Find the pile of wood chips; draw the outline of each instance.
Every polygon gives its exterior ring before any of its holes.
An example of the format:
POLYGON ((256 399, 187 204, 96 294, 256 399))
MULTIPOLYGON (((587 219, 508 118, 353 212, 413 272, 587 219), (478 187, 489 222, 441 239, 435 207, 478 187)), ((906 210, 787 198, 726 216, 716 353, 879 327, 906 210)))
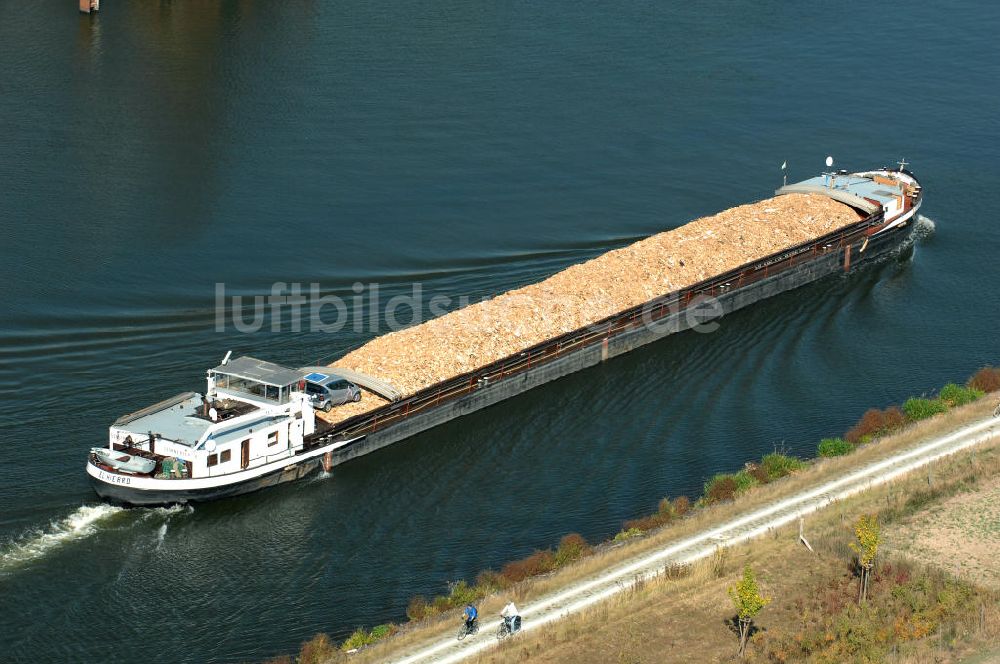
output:
MULTIPOLYGON (((415 326, 378 337, 332 364, 359 371, 391 383, 405 396, 439 382, 482 367, 541 342, 582 327, 622 311, 854 223, 862 216, 853 209, 822 195, 791 194, 733 208, 653 236, 566 269, 545 280, 466 307, 415 326)), ((333 423, 386 403, 369 393, 347 413, 345 405, 323 417, 333 423)))

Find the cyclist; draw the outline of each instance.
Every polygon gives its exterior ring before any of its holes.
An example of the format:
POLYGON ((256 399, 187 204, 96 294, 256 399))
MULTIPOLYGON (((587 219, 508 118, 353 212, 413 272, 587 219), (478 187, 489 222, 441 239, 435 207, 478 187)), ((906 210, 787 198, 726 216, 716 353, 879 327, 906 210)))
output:
POLYGON ((463 615, 467 632, 471 634, 478 616, 478 612, 475 606, 468 604, 464 610, 463 615))
POLYGON ((511 600, 503 609, 500 615, 504 620, 510 633, 512 634, 520 630, 521 622, 521 618, 514 603, 511 600))

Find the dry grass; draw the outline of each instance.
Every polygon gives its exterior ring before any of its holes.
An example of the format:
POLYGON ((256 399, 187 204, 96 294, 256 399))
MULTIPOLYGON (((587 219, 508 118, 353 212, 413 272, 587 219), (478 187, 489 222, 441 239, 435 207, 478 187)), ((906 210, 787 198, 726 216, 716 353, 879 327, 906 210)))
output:
MULTIPOLYGON (((857 585, 850 563, 851 525, 858 514, 900 507, 927 482, 923 473, 918 472, 884 487, 879 487, 822 510, 808 519, 806 531, 817 554, 810 553, 797 542, 798 527, 787 526, 773 531, 773 535, 698 562, 680 576, 666 570, 658 578, 591 609, 515 639, 471 661, 481 664, 519 661, 588 663, 686 661, 734 661, 737 638, 731 627, 730 602, 725 591, 744 564, 752 564, 766 593, 775 600, 762 612, 756 624, 760 632, 751 648, 751 660, 762 658, 761 644, 789 638, 805 624, 816 624, 824 616, 813 613, 818 605, 824 614, 835 614, 854 602, 857 585)), ((900 642, 899 654, 886 659, 895 662, 956 661, 971 653, 987 649, 1000 638, 1000 608, 997 594, 980 590, 985 622, 980 630, 978 610, 964 613, 952 624, 945 621, 936 633, 900 642)), ((994 443, 970 455, 969 451, 940 463, 935 472, 943 496, 953 489, 977 485, 978 478, 988 478, 1000 473, 1000 444, 994 443)), ((880 569, 909 568, 898 551, 885 550, 880 569)), ((885 527, 890 535, 903 526, 890 524, 885 527)))
MULTIPOLYGON (((834 479, 933 437, 942 435, 990 415, 999 395, 993 394, 970 404, 953 409, 934 418, 909 425, 900 431, 869 445, 862 446, 849 456, 818 460, 807 469, 753 490, 730 502, 691 511, 687 518, 674 521, 666 527, 626 543, 598 547, 594 554, 552 574, 520 583, 503 594, 486 598, 479 604, 481 616, 495 616, 511 596, 520 604, 537 600, 566 586, 595 576, 627 561, 712 526, 829 480, 834 479)), ((458 619, 458 611, 419 623, 404 626, 397 635, 354 656, 351 661, 361 663, 382 661, 389 652, 398 653, 441 637, 453 631, 458 619)))
POLYGON ((1000 558, 996 555, 1000 547, 1000 476, 984 482, 975 492, 962 493, 922 511, 906 522, 894 535, 891 545, 908 556, 960 576, 964 576, 980 585, 1000 589, 1000 558))

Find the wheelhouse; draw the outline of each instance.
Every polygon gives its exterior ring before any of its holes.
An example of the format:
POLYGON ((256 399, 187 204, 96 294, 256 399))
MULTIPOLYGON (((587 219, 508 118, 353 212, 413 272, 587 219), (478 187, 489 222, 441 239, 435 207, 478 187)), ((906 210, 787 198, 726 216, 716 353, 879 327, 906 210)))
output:
MULTIPOLYGON (((315 419, 305 388, 304 373, 250 357, 239 357, 207 371, 207 389, 205 395, 187 392, 121 418, 110 427, 110 450, 140 455, 157 462, 149 476, 156 479, 183 479, 210 478, 244 471, 292 457, 302 451, 306 436, 315 431, 315 419)), ((96 454, 91 460, 102 467, 106 466, 96 454)), ((110 472, 117 469, 103 468, 110 472)))

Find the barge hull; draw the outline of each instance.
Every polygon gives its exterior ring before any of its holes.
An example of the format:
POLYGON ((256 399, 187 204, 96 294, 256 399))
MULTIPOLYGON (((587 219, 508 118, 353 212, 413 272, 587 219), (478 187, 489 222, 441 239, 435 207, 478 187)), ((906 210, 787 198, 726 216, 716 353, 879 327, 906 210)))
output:
POLYGON ((104 500, 113 504, 135 507, 204 502, 237 496, 303 478, 319 470, 322 466, 322 459, 310 457, 293 465, 259 477, 236 483, 213 487, 185 489, 166 488, 162 490, 154 489, 139 489, 123 483, 115 484, 99 480, 92 475, 88 475, 94 491, 104 500))
MULTIPOLYGON (((640 324, 633 330, 611 336, 601 343, 585 346, 559 358, 488 384, 465 395, 393 423, 365 432, 363 437, 333 452, 332 465, 338 465, 356 457, 367 454, 457 418, 497 403, 559 378, 593 366, 639 347, 691 328, 698 322, 690 317, 690 309, 680 309, 648 325, 640 324)), ((790 290, 816 282, 822 278, 855 270, 897 251, 911 243, 916 214, 907 223, 818 256, 758 281, 716 296, 719 307, 714 311, 719 317, 790 290)))

